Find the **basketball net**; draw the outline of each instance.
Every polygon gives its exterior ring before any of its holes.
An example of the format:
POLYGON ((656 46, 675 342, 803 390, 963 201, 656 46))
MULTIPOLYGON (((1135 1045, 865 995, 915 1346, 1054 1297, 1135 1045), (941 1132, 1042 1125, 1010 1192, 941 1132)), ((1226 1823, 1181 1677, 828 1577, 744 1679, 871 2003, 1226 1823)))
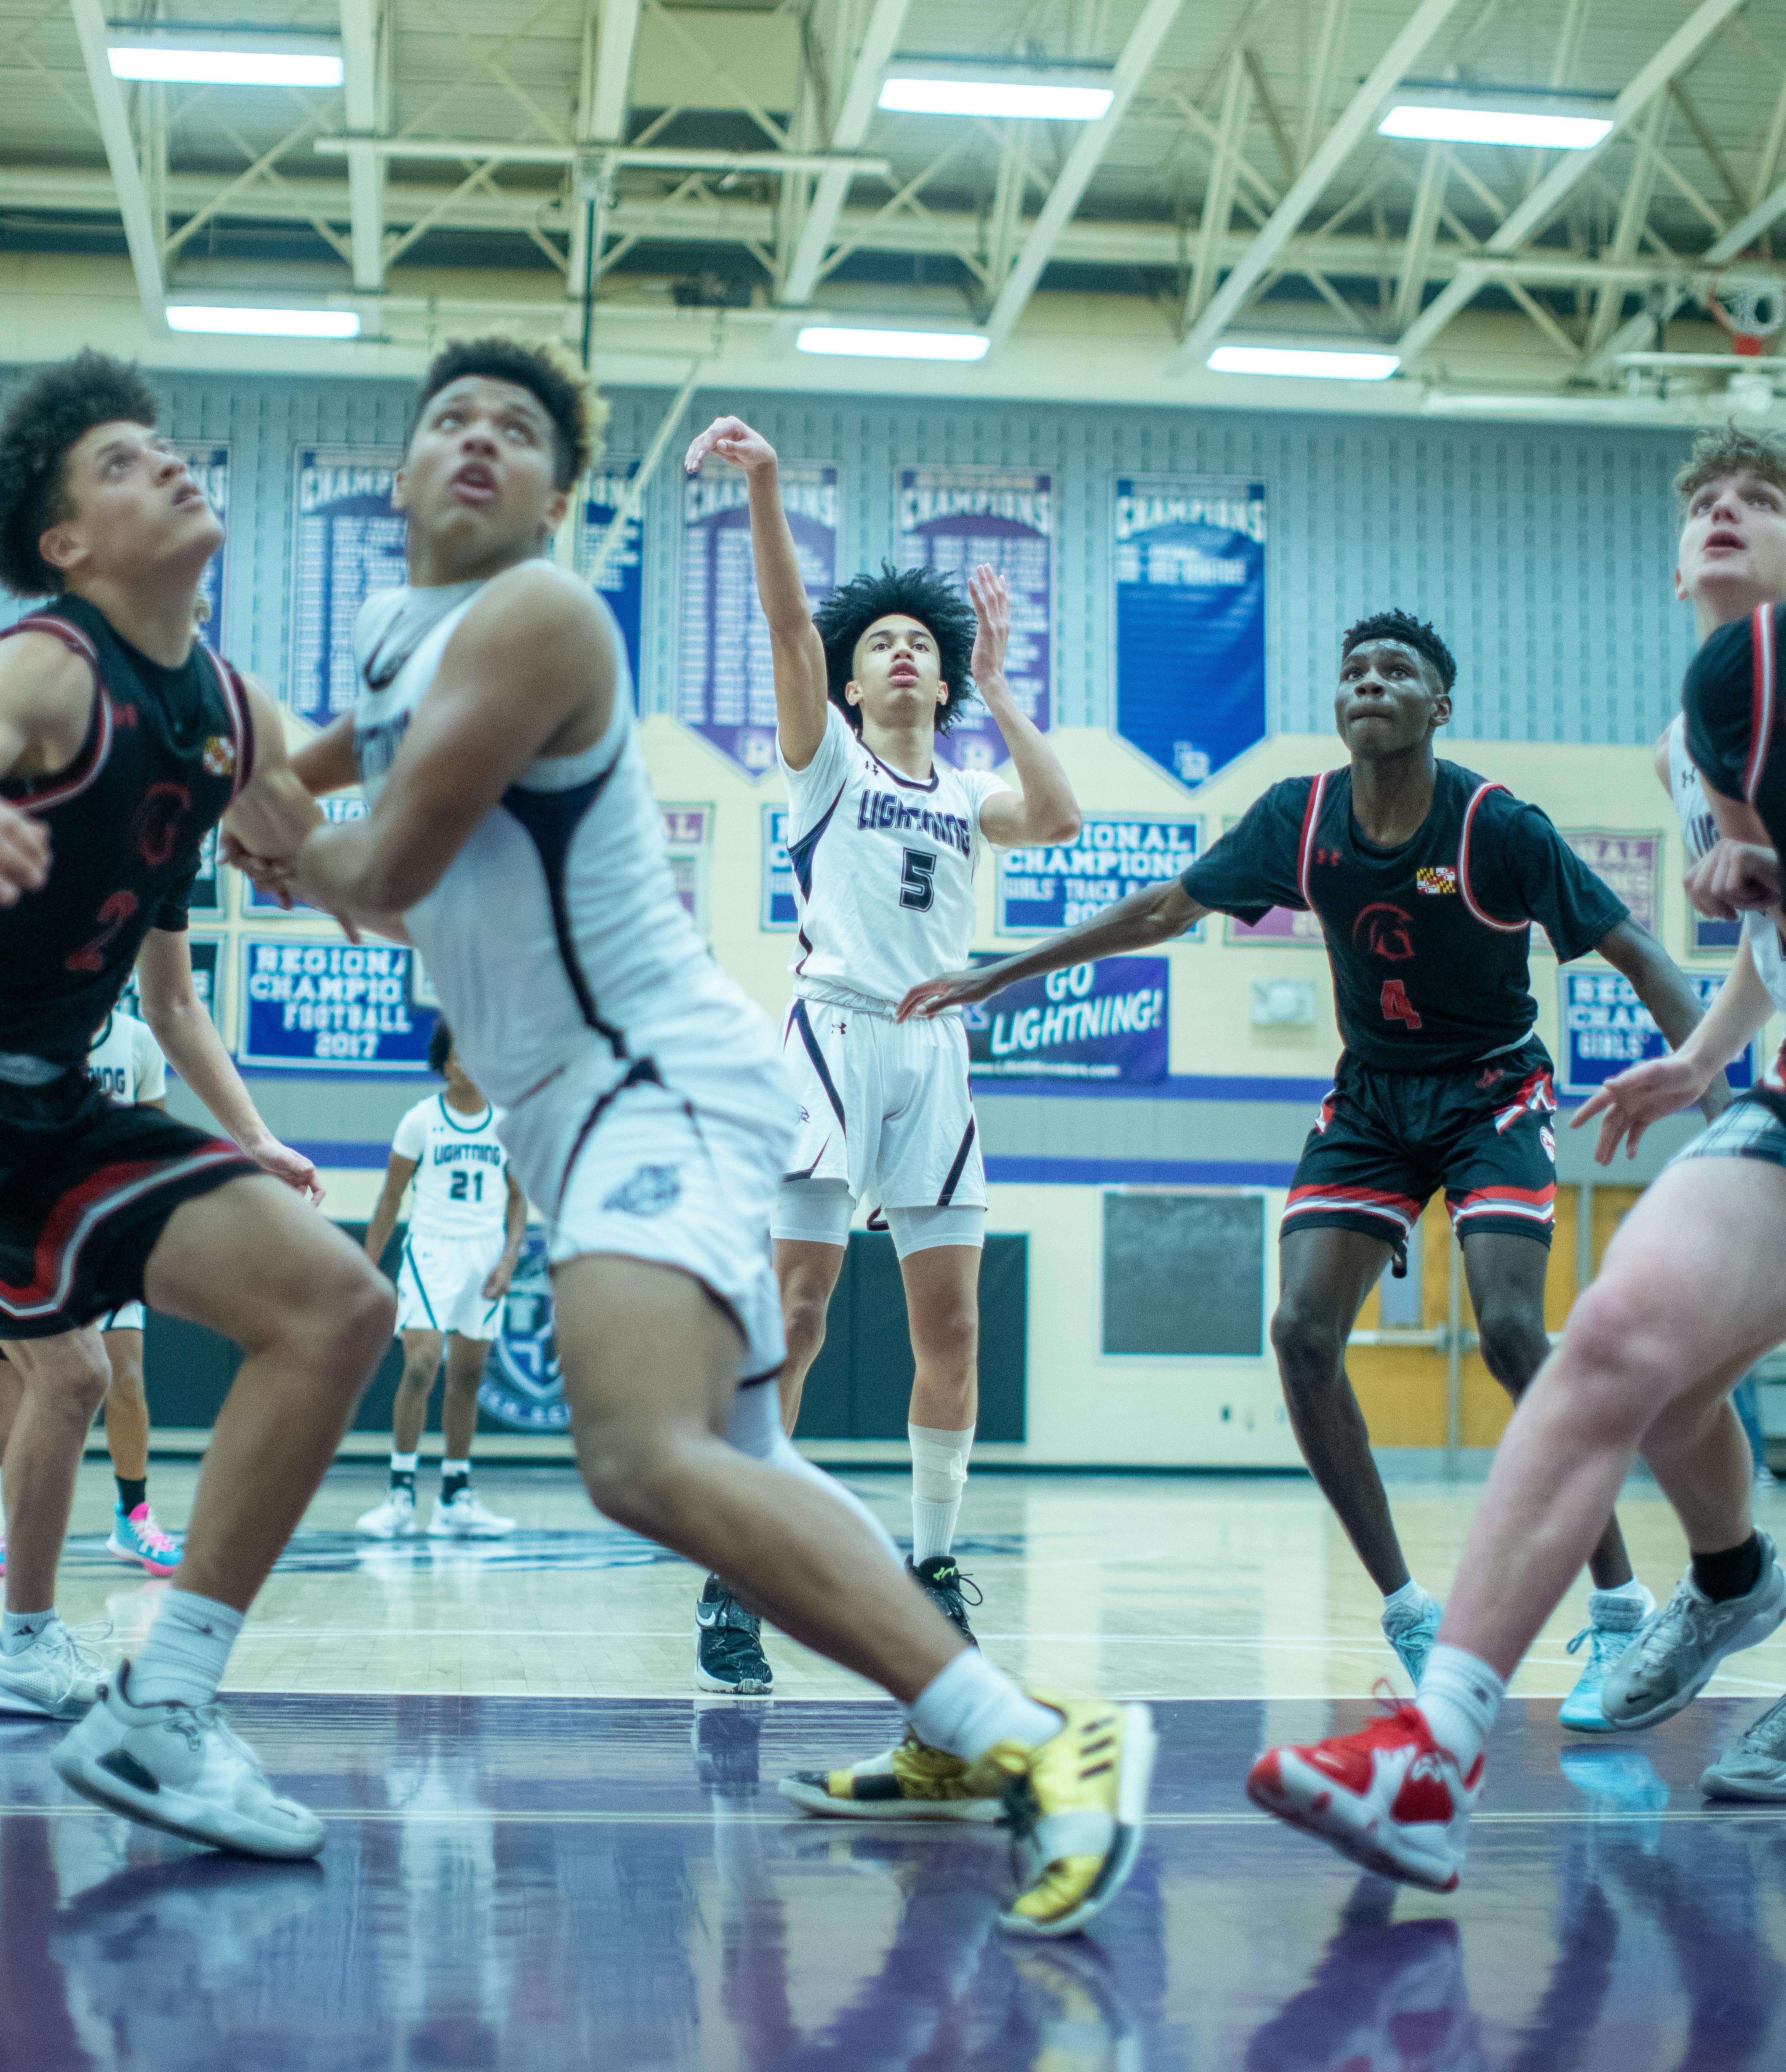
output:
POLYGON ((1707 302, 1712 314, 1730 335, 1734 353, 1743 359, 1762 356, 1766 343, 1786 327, 1786 275, 1770 268, 1767 274, 1757 273, 1755 269, 1768 262, 1750 260, 1742 276, 1727 280, 1722 275, 1714 279, 1707 302))

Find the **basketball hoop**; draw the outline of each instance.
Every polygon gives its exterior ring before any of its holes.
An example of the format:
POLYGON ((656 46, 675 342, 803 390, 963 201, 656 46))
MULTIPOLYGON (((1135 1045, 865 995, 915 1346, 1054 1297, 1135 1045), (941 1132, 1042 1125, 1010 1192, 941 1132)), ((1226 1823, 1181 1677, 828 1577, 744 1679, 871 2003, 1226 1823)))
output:
POLYGON ((1712 314, 1731 336, 1733 352, 1739 358, 1762 357, 1765 343, 1786 327, 1786 271, 1765 261, 1751 258, 1738 263, 1715 276, 1706 300, 1712 314))

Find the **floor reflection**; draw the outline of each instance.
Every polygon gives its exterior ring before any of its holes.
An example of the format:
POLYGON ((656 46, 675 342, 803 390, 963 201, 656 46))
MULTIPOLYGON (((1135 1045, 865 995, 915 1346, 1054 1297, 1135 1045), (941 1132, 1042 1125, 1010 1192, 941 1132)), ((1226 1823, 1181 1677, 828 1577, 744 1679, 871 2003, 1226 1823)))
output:
POLYGON ((1548 1708, 1512 1706, 1491 1756, 1494 1787, 1462 1893, 1443 1901, 1368 1878, 1249 1811, 1237 1791, 1248 1754, 1288 1716, 1250 1701, 1163 1706, 1158 1819, 1131 1885, 1089 1937, 1058 1945, 1012 1943, 994 1925, 1010 1876, 1001 1834, 784 1819, 773 1782, 785 1769, 867 1753, 894 1725, 891 1710, 867 1705, 409 1698, 244 1699, 237 1711, 276 1774, 328 1815, 330 1843, 318 1866, 258 1866, 192 1852, 69 1801, 46 1768, 59 1729, 12 1722, 0 1729, 0 2065, 8 2072, 576 2072, 685 2066, 703 2072, 1737 2072, 1786 2064, 1786 1815, 1703 1808, 1698 1771, 1754 1708, 1705 1701, 1640 1744, 1565 1742, 1548 1708))

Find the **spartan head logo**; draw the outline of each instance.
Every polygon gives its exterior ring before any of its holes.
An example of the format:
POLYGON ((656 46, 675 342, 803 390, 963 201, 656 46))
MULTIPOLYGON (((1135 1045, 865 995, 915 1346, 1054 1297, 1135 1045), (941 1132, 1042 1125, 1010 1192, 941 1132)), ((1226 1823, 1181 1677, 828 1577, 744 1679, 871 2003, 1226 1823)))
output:
POLYGON ((1411 917, 1405 911, 1389 902, 1380 902, 1367 905, 1357 916, 1352 932, 1354 944, 1390 962, 1412 960, 1415 954, 1411 938, 1411 917))

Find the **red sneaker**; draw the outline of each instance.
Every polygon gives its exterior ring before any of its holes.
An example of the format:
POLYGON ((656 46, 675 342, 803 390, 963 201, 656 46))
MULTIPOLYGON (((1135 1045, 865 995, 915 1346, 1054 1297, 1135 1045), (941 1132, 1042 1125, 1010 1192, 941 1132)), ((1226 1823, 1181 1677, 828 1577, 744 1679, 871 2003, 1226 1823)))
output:
POLYGON ((1455 1889, 1463 1862, 1468 1818, 1480 1794, 1484 1764, 1479 1756, 1468 1778, 1461 1778, 1454 1757, 1438 1745, 1418 1706, 1403 1702, 1362 1731, 1309 1745, 1267 1750, 1255 1763, 1248 1778, 1248 1794, 1255 1804, 1290 1824, 1319 1836, 1353 1861, 1377 1873, 1442 1893, 1455 1889))

